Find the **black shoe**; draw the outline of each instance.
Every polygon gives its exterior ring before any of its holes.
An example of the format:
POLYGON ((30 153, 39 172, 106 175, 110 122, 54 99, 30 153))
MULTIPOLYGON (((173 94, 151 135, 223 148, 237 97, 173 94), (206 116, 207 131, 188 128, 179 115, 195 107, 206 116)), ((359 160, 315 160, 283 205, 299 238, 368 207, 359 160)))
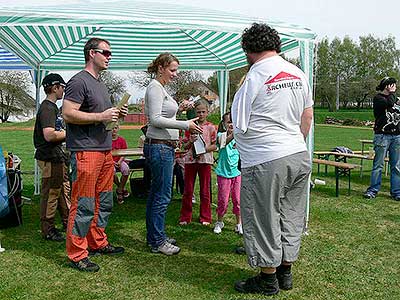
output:
POLYGON ((122 247, 115 247, 110 244, 108 244, 108 245, 102 248, 93 250, 89 250, 89 256, 106 255, 113 255, 120 254, 124 253, 124 248, 122 247))
POLYGON ((292 276, 291 269, 291 265, 281 265, 276 269, 276 273, 279 285, 279 288, 283 290, 291 290, 293 287, 292 276))
POLYGON ((241 255, 246 254, 246 251, 244 247, 240 246, 239 246, 235 248, 235 253, 241 255))
POLYGON ((57 228, 52 228, 49 232, 45 237, 46 240, 52 241, 61 242, 65 241, 65 238, 57 228))
POLYGON ((249 278, 244 281, 237 281, 234 287, 238 292, 245 293, 257 293, 265 295, 274 295, 279 293, 279 286, 277 278, 275 273, 273 274, 261 274, 261 273, 256 276, 249 278))
POLYGON ((70 264, 70 266, 79 270, 80 271, 93 272, 97 272, 100 268, 98 265, 92 262, 86 257, 87 258, 84 258, 79 261, 75 262, 71 261, 70 264))

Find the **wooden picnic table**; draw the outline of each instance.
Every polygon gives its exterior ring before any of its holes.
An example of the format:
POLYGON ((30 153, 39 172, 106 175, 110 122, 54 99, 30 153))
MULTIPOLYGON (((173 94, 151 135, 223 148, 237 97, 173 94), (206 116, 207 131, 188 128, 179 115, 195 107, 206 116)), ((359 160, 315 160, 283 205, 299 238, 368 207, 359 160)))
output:
POLYGON ((143 154, 143 148, 129 148, 125 149, 121 149, 113 150, 111 152, 113 156, 142 156, 143 154))
POLYGON ((318 165, 318 174, 319 172, 319 168, 320 164, 324 164, 326 168, 329 165, 335 167, 336 190, 336 197, 340 196, 339 195, 339 177, 342 176, 347 176, 348 178, 348 193, 350 196, 351 184, 351 170, 355 168, 359 168, 361 166, 338 161, 331 161, 327 159, 320 159, 314 158, 312 163, 317 163, 318 165))

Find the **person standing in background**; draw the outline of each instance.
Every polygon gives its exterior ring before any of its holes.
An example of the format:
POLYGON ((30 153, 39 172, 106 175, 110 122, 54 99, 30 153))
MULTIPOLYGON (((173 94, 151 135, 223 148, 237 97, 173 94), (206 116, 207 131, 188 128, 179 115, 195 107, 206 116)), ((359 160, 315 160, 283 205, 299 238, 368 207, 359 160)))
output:
POLYGON ((391 77, 384 77, 376 88, 378 93, 373 100, 373 107, 375 120, 374 131, 374 149, 375 153, 371 175, 371 180, 370 185, 364 194, 364 198, 370 199, 374 199, 381 188, 382 172, 385 157, 389 152, 390 178, 390 194, 395 201, 400 201, 400 106, 395 95, 396 87, 396 79, 391 77))
POLYGON ((66 134, 59 123, 60 112, 56 104, 57 100, 62 100, 64 93, 65 83, 63 79, 59 74, 51 73, 44 77, 42 83, 46 96, 40 106, 36 117, 34 133, 35 157, 42 174, 41 187, 40 217, 41 223, 41 230, 43 237, 47 240, 60 242, 66 240, 61 233, 55 226, 55 215, 58 208, 65 231, 67 228, 69 209, 68 205, 70 202, 69 193, 65 192, 64 188, 69 186, 66 164, 67 160, 66 154, 61 144, 65 141, 66 134))

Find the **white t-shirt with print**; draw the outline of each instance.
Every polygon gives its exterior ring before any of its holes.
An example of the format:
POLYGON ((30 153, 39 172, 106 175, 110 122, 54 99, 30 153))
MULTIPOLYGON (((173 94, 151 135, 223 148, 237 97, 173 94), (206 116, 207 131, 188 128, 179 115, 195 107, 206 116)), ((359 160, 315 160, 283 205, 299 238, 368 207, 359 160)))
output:
POLYGON ((252 65, 243 84, 235 95, 232 107, 232 120, 235 128, 234 135, 241 158, 241 164, 243 168, 250 167, 307 150, 303 136, 300 130, 301 117, 304 110, 313 105, 312 93, 305 75, 299 68, 277 55, 263 59, 252 65))

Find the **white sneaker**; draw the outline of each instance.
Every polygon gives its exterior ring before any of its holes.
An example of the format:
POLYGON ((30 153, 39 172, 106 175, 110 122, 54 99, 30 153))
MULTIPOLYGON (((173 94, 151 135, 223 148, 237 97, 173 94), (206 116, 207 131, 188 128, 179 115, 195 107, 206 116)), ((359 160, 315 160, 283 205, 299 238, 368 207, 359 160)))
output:
POLYGON ((177 246, 171 244, 167 241, 166 240, 163 244, 155 248, 153 248, 150 250, 154 253, 161 253, 169 256, 172 255, 178 254, 180 252, 180 248, 177 246))
POLYGON ((243 235, 243 233, 242 224, 240 223, 238 224, 236 224, 235 228, 235 232, 241 235, 243 235))
POLYGON ((214 231, 213 229, 214 233, 219 234, 221 233, 223 228, 224 228, 224 223, 221 221, 217 221, 215 224, 214 231))
POLYGON ((196 203, 196 199, 194 194, 192 197, 192 203, 196 203))

